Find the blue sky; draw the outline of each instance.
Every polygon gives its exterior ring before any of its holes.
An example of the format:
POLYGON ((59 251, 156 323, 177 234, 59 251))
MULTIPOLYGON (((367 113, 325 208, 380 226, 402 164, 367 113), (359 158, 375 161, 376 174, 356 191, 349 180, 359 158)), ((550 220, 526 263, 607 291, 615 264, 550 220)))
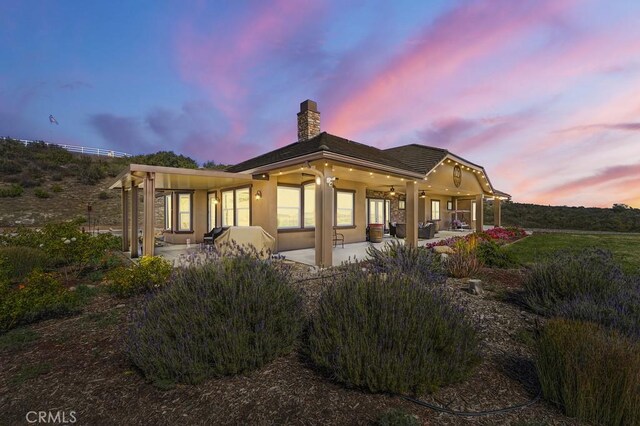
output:
POLYGON ((146 1, 126 2, 30 1, 0 3, 0 135, 114 149, 134 153, 170 150, 204 161, 233 163, 295 141, 298 104, 308 98, 318 101, 324 131, 383 148, 410 143, 441 146, 486 167, 496 187, 513 194, 516 201, 552 204, 609 206, 618 201, 640 208, 640 56, 640 2, 626 1, 526 0, 458 1, 299 1, 177 2, 146 1), (50 113, 61 123, 56 127, 47 121, 50 113))

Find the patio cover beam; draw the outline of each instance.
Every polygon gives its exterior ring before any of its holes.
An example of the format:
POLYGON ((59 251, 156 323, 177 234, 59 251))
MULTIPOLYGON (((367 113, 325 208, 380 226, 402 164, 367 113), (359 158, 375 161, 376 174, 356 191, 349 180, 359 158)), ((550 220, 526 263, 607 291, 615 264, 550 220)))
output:
POLYGON ((131 222, 130 245, 130 258, 136 258, 139 256, 138 245, 138 186, 132 186, 130 191, 131 199, 131 222))

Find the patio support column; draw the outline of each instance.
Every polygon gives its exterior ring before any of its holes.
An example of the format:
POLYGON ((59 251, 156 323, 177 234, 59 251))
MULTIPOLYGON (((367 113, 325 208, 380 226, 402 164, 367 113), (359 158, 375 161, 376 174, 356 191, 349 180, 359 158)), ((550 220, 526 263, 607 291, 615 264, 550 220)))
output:
POLYGON ((129 205, 128 194, 126 190, 123 185, 121 192, 121 196, 122 230, 122 251, 129 251, 129 241, 130 243, 129 234, 129 205))
POLYGON ((494 227, 500 227, 501 225, 501 199, 496 196, 495 195, 493 203, 494 219, 494 227))
POLYGON ((139 256, 138 243, 138 187, 134 184, 132 184, 131 191, 131 206, 130 204, 131 212, 130 248, 130 254, 131 258, 136 258, 139 256))
POLYGON ((476 232, 483 232, 484 216, 483 194, 480 194, 476 196, 476 232))
POLYGON ((315 260, 316 266, 329 267, 333 265, 333 237, 334 203, 334 192, 333 187, 328 184, 326 178, 331 176, 331 169, 325 166, 324 173, 320 175, 321 179, 320 185, 316 185, 316 218, 315 241, 315 260))
POLYGON ((418 245, 418 185, 413 181, 407 181, 406 186, 406 233, 405 244, 415 247, 419 246, 418 245))
POLYGON ((144 179, 144 183, 143 206, 144 210, 143 221, 143 255, 148 256, 154 256, 154 241, 155 237, 154 220, 155 190, 155 173, 151 172, 147 172, 144 179))

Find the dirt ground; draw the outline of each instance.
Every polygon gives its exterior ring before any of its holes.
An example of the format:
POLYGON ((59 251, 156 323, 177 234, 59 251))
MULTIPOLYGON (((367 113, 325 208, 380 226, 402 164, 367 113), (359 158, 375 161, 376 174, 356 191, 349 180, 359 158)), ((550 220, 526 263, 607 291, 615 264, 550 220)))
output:
MULTIPOLYGON (((317 372, 308 364, 299 351, 278 359, 260 370, 247 375, 209 380, 198 386, 181 385, 169 390, 161 390, 147 383, 128 361, 123 351, 121 336, 127 325, 128 312, 140 305, 142 297, 122 301, 101 294, 78 316, 46 321, 27 327, 40 337, 20 348, 0 349, 0 425, 29 424, 25 416, 31 411, 75 412, 76 425, 173 425, 177 424, 334 425, 373 424, 380 415, 392 408, 400 408, 416 416, 425 425, 481 424, 550 425, 579 424, 560 413, 557 409, 542 401, 510 413, 476 417, 463 417, 437 412, 392 395, 366 393, 356 389, 347 389, 317 372)), ((446 387, 431 395, 421 396, 422 400, 458 411, 480 411, 497 409, 524 403, 536 397, 538 389, 529 346, 536 323, 543 319, 526 311, 511 299, 521 283, 521 272, 485 270, 482 275, 485 292, 479 296, 466 292, 467 284, 464 280, 449 280, 448 284, 471 313, 483 339, 482 354, 484 360, 467 381, 446 387)), ((312 309, 322 291, 321 279, 298 283, 304 292, 308 309, 312 309)))

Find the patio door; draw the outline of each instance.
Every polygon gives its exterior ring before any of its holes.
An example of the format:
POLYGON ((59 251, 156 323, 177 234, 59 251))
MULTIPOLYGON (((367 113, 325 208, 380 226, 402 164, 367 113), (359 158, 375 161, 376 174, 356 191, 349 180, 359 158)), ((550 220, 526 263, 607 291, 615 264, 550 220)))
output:
POLYGON ((377 223, 379 224, 383 224, 386 232, 388 229, 388 224, 390 212, 390 204, 389 200, 369 198, 367 201, 367 224, 377 223))

